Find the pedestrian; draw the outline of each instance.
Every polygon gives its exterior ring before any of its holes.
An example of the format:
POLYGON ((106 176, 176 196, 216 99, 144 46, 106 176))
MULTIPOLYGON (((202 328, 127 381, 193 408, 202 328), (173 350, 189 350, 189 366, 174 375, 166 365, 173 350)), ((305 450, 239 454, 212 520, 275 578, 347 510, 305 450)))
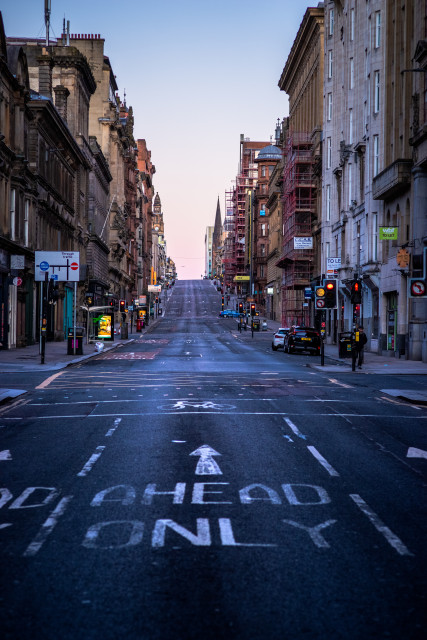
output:
POLYGON ((356 362, 357 361, 358 368, 362 370, 362 366, 364 358, 364 346, 367 342, 367 337, 364 331, 363 326, 359 326, 353 338, 352 351, 352 369, 355 370, 356 362), (357 332, 358 334, 358 340, 357 337, 357 332))

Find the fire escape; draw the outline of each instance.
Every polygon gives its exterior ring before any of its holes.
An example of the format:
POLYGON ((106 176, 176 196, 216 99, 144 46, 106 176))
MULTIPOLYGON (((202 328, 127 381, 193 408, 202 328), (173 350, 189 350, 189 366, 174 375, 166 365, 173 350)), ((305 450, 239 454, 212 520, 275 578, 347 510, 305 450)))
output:
POLYGON ((304 288, 309 287, 312 276, 314 252, 312 241, 312 226, 316 203, 315 195, 314 158, 312 143, 309 134, 299 133, 291 133, 287 140, 284 152, 283 197, 283 236, 282 255, 276 266, 283 268, 282 281, 282 325, 287 326, 309 324, 309 309, 304 307, 304 288))

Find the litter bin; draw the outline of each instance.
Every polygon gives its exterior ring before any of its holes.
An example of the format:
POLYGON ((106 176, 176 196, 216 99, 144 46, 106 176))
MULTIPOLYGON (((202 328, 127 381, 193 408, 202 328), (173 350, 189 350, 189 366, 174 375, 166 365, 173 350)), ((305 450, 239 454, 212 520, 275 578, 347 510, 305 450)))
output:
MULTIPOLYGON (((83 355, 83 341, 84 331, 83 327, 76 327, 76 355, 83 355)), ((74 355, 74 328, 68 329, 67 344, 67 355, 74 355)))
POLYGON ((259 331, 260 329, 260 318, 254 317, 252 321, 253 323, 253 327, 254 331, 259 331))
POLYGON ((351 346, 352 342, 352 332, 344 332, 339 334, 339 357, 342 358, 351 357, 352 350, 351 346))
POLYGON ((121 339, 128 339, 128 325, 127 323, 123 323, 121 327, 121 339))

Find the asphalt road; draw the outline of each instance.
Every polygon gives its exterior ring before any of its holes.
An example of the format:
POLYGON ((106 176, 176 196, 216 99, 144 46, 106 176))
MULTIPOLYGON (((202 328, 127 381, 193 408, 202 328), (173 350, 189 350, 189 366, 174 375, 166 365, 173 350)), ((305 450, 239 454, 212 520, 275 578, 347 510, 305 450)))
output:
MULTIPOLYGON (((427 409, 389 398, 380 389, 402 386, 397 378, 324 373, 311 367, 317 357, 271 351, 271 334, 238 333, 235 320, 218 318, 220 295, 209 280, 177 282, 168 300, 162 300, 164 316, 153 330, 136 341, 46 377, 39 376, 29 394, 1 409, 0 421, 0 507, 1 572, 0 577, 1 638, 12 640, 116 640, 269 639, 303 640, 420 639, 426 635, 426 524, 425 493, 427 460, 415 452, 426 451, 427 409)), ((422 385, 421 376, 411 376, 413 385, 422 385)))

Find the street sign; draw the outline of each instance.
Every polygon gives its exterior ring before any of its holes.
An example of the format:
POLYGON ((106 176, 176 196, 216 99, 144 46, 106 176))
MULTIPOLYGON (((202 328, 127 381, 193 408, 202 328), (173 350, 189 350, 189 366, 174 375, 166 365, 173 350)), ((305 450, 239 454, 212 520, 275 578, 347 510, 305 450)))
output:
POLYGON ((57 281, 70 282, 79 282, 79 252, 56 251, 58 252, 35 251, 35 281, 44 281, 47 273, 49 278, 57 281))
POLYGON ((21 255, 11 255, 11 269, 14 270, 21 270, 25 268, 25 256, 21 255))
POLYGON ((13 280, 13 284, 16 286, 21 286, 23 281, 22 282, 22 278, 18 277, 15 277, 13 280))
POLYGON ((426 281, 422 279, 418 278, 414 278, 409 280, 410 293, 410 297, 420 298, 426 296, 426 281))

